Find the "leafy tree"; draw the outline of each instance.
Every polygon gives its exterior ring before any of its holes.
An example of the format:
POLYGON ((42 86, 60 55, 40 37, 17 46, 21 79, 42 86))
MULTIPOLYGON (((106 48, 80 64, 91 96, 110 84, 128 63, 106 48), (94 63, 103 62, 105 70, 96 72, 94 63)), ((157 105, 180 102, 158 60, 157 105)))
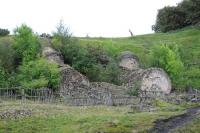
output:
POLYGON ((183 0, 182 2, 178 4, 178 8, 179 8, 185 12, 186 14, 186 21, 189 25, 193 25, 200 24, 200 1, 198 0, 183 0))
POLYGON ((174 87, 176 87, 176 89, 183 87, 184 87, 184 80, 183 78, 184 66, 182 62, 179 57, 177 47, 174 48, 174 50, 170 49, 167 45, 158 45, 154 47, 153 47, 151 51, 152 59, 152 66, 156 67, 160 67, 164 69, 169 75, 172 80, 174 87))
POLYGON ((56 89, 58 88, 60 82, 59 71, 58 66, 57 65, 52 63, 47 63, 49 62, 44 59, 40 58, 36 60, 23 63, 18 69, 18 72, 17 79, 20 85, 25 88, 35 88, 48 87, 55 90, 56 89))
POLYGON ((53 32, 53 44, 56 45, 58 46, 56 47, 61 47, 61 45, 65 45, 69 44, 72 40, 72 34, 69 29, 69 28, 65 26, 67 25, 65 25, 63 20, 60 20, 59 24, 57 25, 56 30, 57 31, 53 32))
POLYGON ((39 53, 40 53, 41 46, 36 35, 33 33, 32 29, 27 26, 28 25, 22 24, 21 26, 16 28, 14 32, 15 33, 14 40, 15 44, 14 42, 13 48, 15 49, 17 60, 16 62, 21 63, 22 61, 22 60, 27 62, 31 60, 33 60, 37 58, 39 53))
POLYGON ((158 14, 156 20, 156 24, 152 26, 152 29, 156 32, 167 32, 172 30, 176 30, 190 25, 199 25, 200 23, 200 1, 198 0, 184 0, 181 2, 176 6, 171 7, 169 6, 163 8, 158 11, 158 14))
POLYGON ((186 13, 182 10, 180 8, 167 6, 168 7, 164 7, 164 8, 159 10, 158 13, 156 21, 156 24, 152 26, 152 29, 156 32, 167 32, 173 30, 179 29, 184 27, 188 24, 184 23, 186 22, 186 13))
POLYGON ((10 31, 7 29, 0 29, 0 36, 4 36, 9 35, 10 31))

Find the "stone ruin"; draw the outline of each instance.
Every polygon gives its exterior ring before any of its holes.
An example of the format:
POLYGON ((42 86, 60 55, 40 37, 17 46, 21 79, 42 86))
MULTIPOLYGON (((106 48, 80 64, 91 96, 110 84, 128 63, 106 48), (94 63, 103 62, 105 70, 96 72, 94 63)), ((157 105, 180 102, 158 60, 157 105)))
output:
POLYGON ((44 47, 43 50, 42 54, 49 62, 53 62, 59 65, 60 72, 61 76, 61 80, 60 87, 59 91, 62 92, 63 95, 66 96, 75 97, 73 96, 79 97, 83 97, 88 95, 89 81, 86 77, 68 65, 64 63, 63 59, 60 53, 56 51, 52 48, 48 46, 44 47))
POLYGON ((122 52, 118 58, 119 58, 119 67, 126 70, 131 70, 131 71, 139 68, 139 58, 133 54, 129 51, 124 51, 126 52, 122 52))
POLYGON ((64 64, 64 62, 61 54, 52 48, 47 46, 45 47, 43 47, 43 49, 42 54, 44 58, 45 56, 45 60, 46 59, 50 62, 52 62, 58 64, 59 66, 63 66, 64 64))
POLYGON ((165 72, 165 71, 160 68, 153 68, 143 69, 139 68, 139 61, 137 56, 133 55, 133 53, 129 52, 123 52, 120 57, 119 64, 119 65, 122 69, 122 72, 119 78, 119 79, 123 84, 123 86, 125 86, 130 89, 137 86, 135 85, 139 83, 140 85, 139 87, 141 91, 152 92, 156 92, 165 94, 169 94, 171 91, 171 82, 169 77, 165 72))
POLYGON ((63 59, 60 53, 56 51, 52 48, 48 46, 47 46, 42 49, 43 50, 42 54, 48 61, 56 63, 59 65, 60 72, 61 76, 61 80, 59 92, 63 97, 68 98, 86 98, 95 99, 98 101, 94 103, 96 104, 98 103, 105 104, 109 104, 109 106, 113 102, 111 98, 117 96, 128 96, 128 90, 135 86, 137 82, 140 82, 140 90, 145 91, 157 91, 162 92, 166 94, 169 94, 171 90, 171 84, 170 80, 168 76, 163 70, 159 68, 155 68, 143 69, 139 68, 139 58, 130 52, 128 51, 121 53, 119 57, 119 67, 121 68, 122 72, 119 78, 119 80, 124 84, 121 86, 119 86, 108 83, 102 82, 89 82, 88 78, 81 74, 81 73, 74 69, 70 66, 64 63, 63 59))

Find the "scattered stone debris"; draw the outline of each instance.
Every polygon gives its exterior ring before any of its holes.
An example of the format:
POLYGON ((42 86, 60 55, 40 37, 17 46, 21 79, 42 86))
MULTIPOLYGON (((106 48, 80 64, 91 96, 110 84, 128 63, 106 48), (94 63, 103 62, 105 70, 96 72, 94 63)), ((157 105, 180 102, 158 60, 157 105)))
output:
POLYGON ((20 118, 29 117, 32 115, 32 109, 15 109, 11 110, 8 110, 1 113, 0 114, 0 119, 4 120, 5 119, 16 119, 20 118))
POLYGON ((63 58, 62 58, 61 54, 53 49, 54 48, 48 47, 47 46, 43 48, 42 55, 50 62, 56 63, 60 66, 63 66, 64 64, 63 58))

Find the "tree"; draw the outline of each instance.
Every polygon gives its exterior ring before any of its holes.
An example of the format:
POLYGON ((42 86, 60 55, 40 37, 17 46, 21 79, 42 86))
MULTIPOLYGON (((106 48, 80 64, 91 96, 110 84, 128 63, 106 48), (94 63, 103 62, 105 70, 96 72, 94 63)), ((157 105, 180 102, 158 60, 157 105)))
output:
POLYGON ((158 13, 156 21, 156 24, 152 26, 152 29, 156 32, 167 32, 173 30, 179 29, 185 27, 187 25, 186 22, 186 13, 182 10, 180 8, 167 6, 168 7, 164 7, 164 8, 159 10, 158 13))
POLYGON ((70 43, 72 39, 71 40, 72 34, 69 29, 70 28, 65 26, 67 25, 65 25, 63 20, 60 20, 59 24, 57 25, 56 30, 57 31, 53 32, 53 43, 56 45, 66 45, 70 43))
POLYGON ((200 23, 200 1, 198 0, 183 0, 182 2, 178 4, 178 8, 179 8, 185 12, 186 14, 186 22, 190 25, 195 25, 200 23))
POLYGON ((4 36, 9 35, 10 31, 7 29, 0 29, 0 36, 4 36))
POLYGON ((156 32, 167 32, 172 30, 176 30, 187 26, 194 25, 199 25, 200 23, 200 1, 198 0, 184 0, 181 2, 176 6, 171 7, 169 6, 163 8, 159 10, 157 16, 155 25, 152 26, 152 29, 156 32))
POLYGON ((23 61, 29 62, 28 61, 36 59, 39 55, 40 54, 41 46, 36 35, 33 33, 32 29, 27 26, 28 25, 22 24, 21 26, 16 28, 14 32, 14 43, 13 47, 16 53, 17 61, 15 61, 19 63, 19 64, 23 61))

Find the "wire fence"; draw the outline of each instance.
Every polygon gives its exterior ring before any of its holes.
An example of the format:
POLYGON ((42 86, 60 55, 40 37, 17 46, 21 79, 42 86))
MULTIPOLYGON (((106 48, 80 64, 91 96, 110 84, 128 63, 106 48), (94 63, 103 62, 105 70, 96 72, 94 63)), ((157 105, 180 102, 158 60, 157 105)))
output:
POLYGON ((123 105, 130 105, 143 103, 150 100, 157 98, 160 98, 164 100, 169 101, 175 102, 179 100, 186 100, 190 99, 191 100, 195 98, 198 100, 198 97, 200 100, 200 93, 191 94, 187 94, 177 95, 176 94, 172 95, 166 95, 164 92, 160 91, 140 91, 139 96, 118 96, 110 94, 110 92, 107 92, 107 95, 100 95, 96 97, 98 98, 90 97, 74 97, 64 96, 62 92, 52 91, 53 90, 47 88, 35 89, 25 89, 18 87, 14 87, 16 88, 0 88, 0 102, 7 101, 15 101, 17 100, 23 103, 29 102, 46 103, 61 104, 74 106, 101 105, 116 105, 114 106, 123 105))

